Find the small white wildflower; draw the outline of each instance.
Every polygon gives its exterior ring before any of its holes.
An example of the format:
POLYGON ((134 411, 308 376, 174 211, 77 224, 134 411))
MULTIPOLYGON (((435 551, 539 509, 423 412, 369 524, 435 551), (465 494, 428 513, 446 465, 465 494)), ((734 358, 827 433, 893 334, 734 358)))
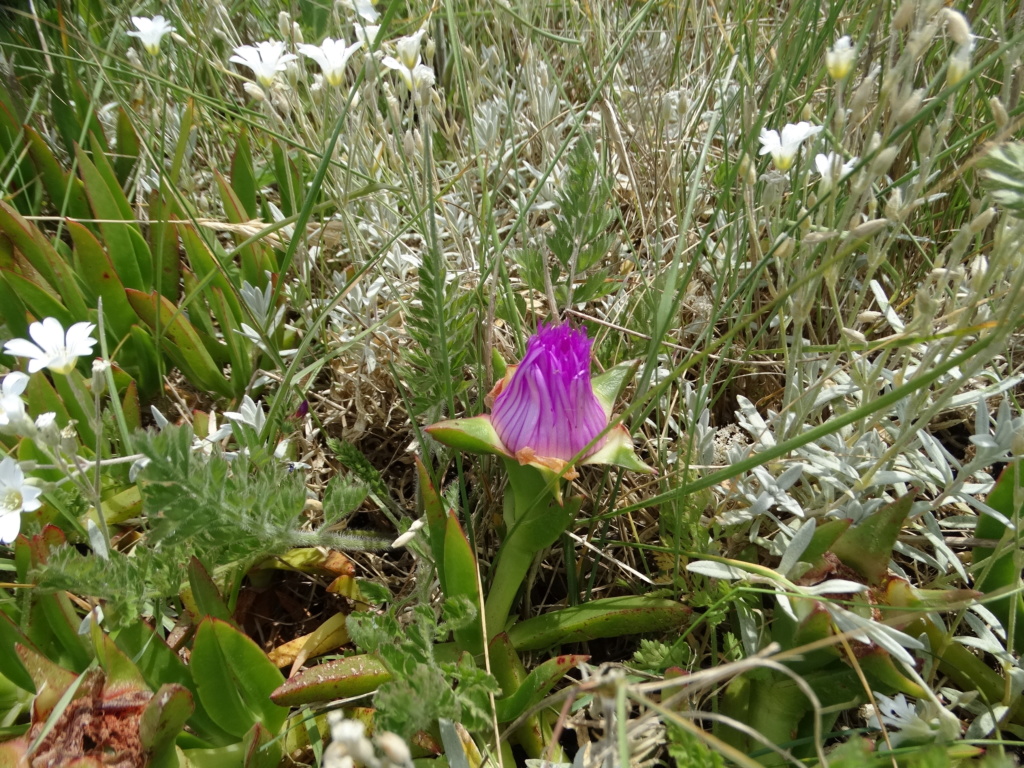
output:
POLYGON ((345 68, 352 54, 363 45, 363 41, 359 40, 348 46, 345 41, 341 39, 337 40, 327 37, 320 46, 304 44, 298 46, 299 52, 305 56, 314 60, 320 67, 328 83, 333 86, 338 86, 342 84, 345 68))
POLYGON ((0 543, 9 544, 19 535, 22 511, 34 511, 42 505, 38 497, 42 494, 40 489, 27 484, 20 466, 13 458, 5 457, 0 463, 0 543))
POLYGON ((127 32, 128 36, 138 38, 149 55, 156 56, 159 52, 161 40, 167 34, 175 31, 175 27, 168 22, 162 15, 157 15, 151 18, 134 16, 130 18, 136 29, 127 32))
POLYGON ((258 432, 261 432, 266 422, 266 416, 260 404, 253 401, 249 395, 245 395, 241 404, 239 412, 224 412, 224 416, 229 419, 248 425, 258 432))
POLYGON ((795 124, 788 124, 783 127, 780 138, 779 132, 762 128, 760 133, 759 140, 761 144, 760 155, 771 154, 775 166, 779 171, 784 172, 790 169, 804 141, 823 130, 823 126, 814 126, 804 120, 795 124))
POLYGON ((854 157, 844 163, 838 154, 830 152, 826 154, 816 154, 815 159, 815 166, 821 177, 821 185, 823 190, 827 190, 850 175, 860 158, 854 157))
POLYGON ((856 52, 849 36, 843 36, 837 40, 833 47, 826 52, 826 68, 830 76, 838 82, 844 79, 851 73, 856 57, 856 52))
POLYGON ((15 371, 6 375, 0 387, 0 431, 10 431, 14 432, 22 430, 29 419, 26 412, 25 404, 21 397, 29 380, 29 376, 19 371, 15 371))
POLYGON ((354 33, 355 39, 363 43, 367 48, 371 48, 376 39, 380 29, 380 25, 354 25, 354 33))
POLYGON ((418 531, 423 528, 425 524, 425 520, 421 518, 414 521, 406 532, 402 534, 391 543, 390 547, 395 549, 405 547, 415 536, 418 531))
POLYGON ((252 70, 258 82, 263 86, 268 88, 274 83, 277 73, 285 71, 289 62, 297 60, 298 56, 285 52, 285 43, 275 40, 258 42, 255 46, 249 45, 242 45, 234 49, 234 55, 228 61, 245 66, 252 70))
POLYGON ((74 369, 78 357, 92 354, 93 347, 97 342, 90 335, 95 328, 94 324, 87 322, 74 323, 68 330, 66 334, 60 322, 55 318, 51 317, 29 325, 29 333, 35 343, 22 339, 13 339, 5 343, 4 349, 7 354, 29 358, 28 373, 34 373, 46 368, 58 374, 68 374, 74 369))
POLYGON ((890 742, 894 748, 905 742, 918 743, 945 742, 958 739, 960 735, 959 721, 954 715, 933 702, 923 701, 916 706, 901 693, 892 698, 878 693, 874 693, 876 707, 867 707, 868 726, 880 729, 882 725, 894 733, 890 733, 890 742))
POLYGON ((352 9, 361 19, 372 24, 379 19, 379 14, 373 6, 372 0, 344 0, 345 5, 352 9))
POLYGON ((397 72, 405 83, 409 91, 415 94, 419 94, 425 89, 432 87, 435 82, 435 74, 433 69, 420 61, 420 45, 426 31, 422 29, 412 35, 401 38, 395 43, 396 51, 399 57, 386 56, 382 58, 381 62, 384 66, 397 72))

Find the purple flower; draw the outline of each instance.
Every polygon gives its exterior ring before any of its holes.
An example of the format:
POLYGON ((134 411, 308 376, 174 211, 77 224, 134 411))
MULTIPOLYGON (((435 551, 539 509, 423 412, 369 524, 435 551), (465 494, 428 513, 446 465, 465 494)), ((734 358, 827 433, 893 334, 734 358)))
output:
POLYGON ((636 369, 636 363, 622 363, 590 379, 591 342, 584 330, 565 325, 542 325, 528 343, 526 353, 520 364, 511 366, 485 399, 493 412, 475 417, 442 421, 426 427, 426 432, 443 444, 474 453, 498 455, 569 480, 576 477, 575 469, 567 466, 574 457, 581 456, 577 464, 611 464, 642 472, 655 472, 635 455, 629 433, 621 423, 610 425, 614 399, 636 369))
MULTIPOLYGON (((553 326, 542 324, 537 333, 529 340, 525 357, 495 389, 491 421, 505 448, 514 455, 530 454, 534 456, 568 461, 578 454, 607 428, 609 415, 593 391, 590 375, 591 342, 583 329, 574 329, 568 324, 553 326)), ((600 448, 600 441, 590 447, 587 456, 600 448)))

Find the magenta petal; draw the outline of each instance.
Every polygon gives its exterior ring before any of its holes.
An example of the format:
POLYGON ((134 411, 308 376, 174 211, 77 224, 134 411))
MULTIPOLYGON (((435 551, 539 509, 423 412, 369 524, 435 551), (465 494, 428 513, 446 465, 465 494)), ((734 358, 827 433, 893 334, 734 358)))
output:
MULTIPOLYGON (((503 444, 513 454, 526 449, 541 457, 554 458, 568 461, 578 454, 608 426, 608 417, 594 393, 590 381, 591 341, 583 330, 566 325, 542 327, 529 341, 524 358, 494 403, 491 420, 503 444)), ((587 456, 600 448, 600 441, 587 452, 587 456)))

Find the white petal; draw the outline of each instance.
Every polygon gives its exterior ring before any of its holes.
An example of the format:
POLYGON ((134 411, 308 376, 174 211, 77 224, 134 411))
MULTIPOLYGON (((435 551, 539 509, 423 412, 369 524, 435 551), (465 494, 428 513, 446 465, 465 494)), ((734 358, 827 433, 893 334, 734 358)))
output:
POLYGON ((7 544, 13 542, 20 532, 21 514, 17 512, 13 512, 0 515, 0 542, 7 544))

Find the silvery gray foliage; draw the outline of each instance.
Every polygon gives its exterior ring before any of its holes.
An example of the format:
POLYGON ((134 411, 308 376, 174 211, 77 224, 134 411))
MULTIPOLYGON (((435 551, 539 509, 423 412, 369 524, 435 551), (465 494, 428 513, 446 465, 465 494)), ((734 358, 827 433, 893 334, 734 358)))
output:
MULTIPOLYGON (((807 518, 850 518, 859 523, 896 498, 912 491, 929 497, 914 504, 910 516, 930 548, 899 542, 896 551, 941 573, 954 573, 967 581, 967 571, 947 542, 949 533, 973 525, 974 513, 1003 517, 982 501, 995 480, 986 470, 995 463, 1009 461, 1024 430, 1024 420, 1005 393, 1022 379, 1018 376, 974 378, 951 398, 947 389, 957 386, 961 372, 954 370, 917 395, 915 404, 905 399, 863 423, 849 425, 793 450, 787 457, 758 466, 730 485, 719 521, 725 524, 751 523, 751 541, 777 527, 771 547, 774 554, 784 557, 807 518), (920 426, 920 414, 932 411, 962 418, 962 408, 973 406, 973 433, 969 438, 973 449, 964 460, 954 456, 937 435, 920 426), (967 516, 938 516, 931 510, 960 508, 967 516)), ((734 445, 728 451, 728 461, 737 462, 828 420, 828 410, 838 415, 865 403, 864 391, 848 371, 837 371, 825 378, 817 369, 808 372, 824 384, 808 391, 809 406, 798 420, 794 408, 783 414, 770 409, 762 413, 750 400, 737 395, 736 422, 751 438, 750 446, 734 445)), ((896 386, 924 362, 898 372, 880 368, 864 379, 896 386)), ((894 562, 895 573, 904 575, 894 562)), ((931 357, 925 349, 920 358, 931 357)))

